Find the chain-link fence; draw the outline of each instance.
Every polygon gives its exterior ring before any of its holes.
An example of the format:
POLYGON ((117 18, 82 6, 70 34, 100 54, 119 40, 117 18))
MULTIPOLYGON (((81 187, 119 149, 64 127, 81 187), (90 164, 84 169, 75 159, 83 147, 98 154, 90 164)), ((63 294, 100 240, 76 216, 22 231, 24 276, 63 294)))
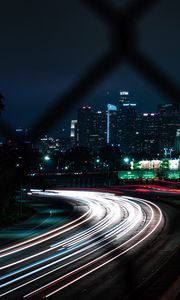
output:
MULTIPOLYGON (((107 1, 103 0, 79 0, 85 5, 94 12, 94 14, 104 22, 109 30, 109 49, 90 67, 86 70, 82 77, 77 80, 72 87, 62 94, 60 94, 53 106, 47 111, 37 120, 32 124, 31 128, 32 140, 35 141, 41 136, 54 126, 71 110, 80 102, 83 97, 99 84, 102 79, 108 74, 112 73, 115 68, 126 61, 136 69, 154 86, 174 103, 179 104, 180 94, 180 89, 170 77, 166 74, 152 61, 150 57, 139 48, 137 25, 143 15, 144 16, 159 0, 136 0, 128 2, 126 6, 121 9, 118 9, 107 1)), ((10 169, 9 163, 1 165, 1 174, 4 173, 5 175, 1 181, 1 195, 5 202, 7 194, 9 195, 9 188, 11 188, 13 180, 13 174, 7 172, 7 165, 10 169)), ((1 124, 0 125, 1 134, 6 138, 12 137, 15 138, 14 131, 7 122, 0 120, 1 124)), ((130 278, 132 266, 130 262, 127 271, 127 282, 131 282, 131 276, 130 278)), ((132 288, 131 283, 128 288, 132 288)), ((7 159, 11 159, 10 155, 7 159)))
MULTIPOLYGON (((32 138, 35 140, 55 125, 71 110, 75 107, 86 94, 99 84, 102 79, 108 74, 112 72, 115 67, 119 66, 126 61, 135 68, 154 86, 174 103, 179 104, 180 94, 180 89, 170 77, 166 74, 152 61, 150 57, 139 48, 137 26, 143 16, 154 6, 160 1, 156 0, 136 0, 128 2, 127 5, 120 9, 111 4, 107 1, 99 0, 79 0, 85 5, 96 14, 95 15, 105 23, 109 31, 109 38, 110 42, 108 51, 102 55, 100 59, 94 63, 94 65, 87 69, 83 75, 76 81, 72 87, 59 96, 50 109, 46 112, 32 124, 32 138)), ((13 131, 7 122, 1 120, 1 134, 6 137, 14 135, 13 131)))
MULTIPOLYGON (((174 103, 179 104, 180 94, 180 90, 176 83, 155 64, 148 55, 141 50, 138 43, 139 39, 137 26, 143 16, 156 5, 160 1, 156 0, 140 0, 128 1, 126 5, 122 8, 118 8, 109 1, 99 0, 78 0, 96 15, 95 16, 103 22, 104 22, 108 29, 109 37, 109 46, 105 53, 92 65, 83 73, 82 77, 79 77, 74 84, 58 97, 51 107, 31 125, 31 137, 34 142, 66 116, 68 112, 77 106, 79 102, 103 80, 107 75, 112 74, 113 70, 125 62, 137 69, 149 82, 174 103)), ((14 131, 8 123, 4 119, 0 118, 0 133, 6 138, 11 138, 16 139, 14 131)), ((3 168, 1 168, 1 176, 3 176, 3 168)), ((28 164, 28 159, 25 159, 25 164, 28 164)), ((27 165, 23 167, 27 170, 27 165)), ((7 185, 9 185, 9 179, 7 181, 7 185)), ((6 178, 12 178, 12 176, 10 176, 6 178)))

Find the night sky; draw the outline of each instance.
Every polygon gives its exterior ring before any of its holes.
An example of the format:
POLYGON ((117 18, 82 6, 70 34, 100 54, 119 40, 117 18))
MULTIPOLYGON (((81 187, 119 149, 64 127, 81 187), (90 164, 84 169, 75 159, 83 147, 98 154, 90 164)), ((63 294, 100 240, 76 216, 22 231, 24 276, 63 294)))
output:
MULTIPOLYGON (((55 98, 71 87, 73 83, 109 46, 108 31, 104 23, 95 16, 80 0, 32 0, 28 1, 22 0, 7 0, 0 3, 0 34, 1 38, 0 53, 0 91, 6 99, 4 117, 15 127, 30 127, 35 118, 52 104, 55 98)), ((180 62, 179 58, 180 48, 180 38, 179 34, 180 22, 180 0, 161 0, 142 18, 138 25, 139 35, 139 46, 144 51, 178 84, 180 83, 180 62)), ((139 111, 154 111, 157 104, 172 101, 165 97, 128 64, 125 63, 107 76, 105 80, 82 100, 83 104, 87 103, 98 109, 104 109, 107 101, 115 104, 118 99, 120 90, 129 90, 132 101, 137 102, 139 111), (106 92, 110 91, 109 97, 106 92)), ((68 128, 70 118, 76 118, 76 109, 62 121, 57 125, 54 132, 58 135, 63 127, 68 128)), ((108 0, 116 6, 122 6, 131 1, 122 1, 108 0)))

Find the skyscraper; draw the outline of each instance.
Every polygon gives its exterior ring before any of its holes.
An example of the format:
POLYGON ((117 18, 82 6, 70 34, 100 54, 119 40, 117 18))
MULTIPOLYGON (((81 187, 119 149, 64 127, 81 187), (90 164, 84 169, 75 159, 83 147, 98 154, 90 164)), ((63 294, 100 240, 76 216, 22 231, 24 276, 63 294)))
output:
POLYGON ((89 139, 90 135, 93 131, 93 122, 94 112, 91 107, 91 106, 86 105, 88 106, 84 106, 78 109, 77 128, 77 145, 79 146, 90 147, 90 144, 89 139))
POLYGON ((111 104, 107 104, 107 144, 113 144, 117 142, 117 112, 117 108, 116 106, 111 104))
POLYGON ((129 93, 125 91, 121 91, 120 94, 120 98, 118 102, 117 121, 117 143, 120 144, 120 148, 123 152, 127 153, 134 152, 135 144, 135 137, 136 127, 135 129, 136 121, 136 103, 132 103, 129 99, 129 93))
POLYGON ((137 115, 136 122, 136 152, 142 152, 146 153, 150 155, 155 155, 158 153, 159 149, 158 125, 158 114, 156 113, 140 113, 137 115))
POLYGON ((162 154, 164 152, 164 148, 170 149, 175 147, 175 141, 177 129, 180 127, 179 116, 180 111, 179 110, 179 106, 175 104, 160 104, 162 105, 158 105, 158 116, 159 114, 158 120, 159 142, 159 149, 162 154))
POLYGON ((177 129, 176 134, 175 147, 175 151, 178 153, 180 153, 180 129, 177 129))
POLYGON ((96 111, 98 112, 94 112, 93 117, 93 125, 92 125, 89 137, 89 144, 91 148, 97 148, 97 149, 105 146, 106 144, 106 140, 107 130, 106 125, 107 127, 106 120, 106 112, 104 111, 96 111))
POLYGON ((70 136, 71 142, 71 146, 73 147, 77 146, 77 120, 71 120, 70 136))
POLYGON ((118 105, 121 107, 124 103, 128 104, 126 103, 130 103, 129 96, 129 92, 127 91, 120 91, 120 97, 118 101, 118 105))

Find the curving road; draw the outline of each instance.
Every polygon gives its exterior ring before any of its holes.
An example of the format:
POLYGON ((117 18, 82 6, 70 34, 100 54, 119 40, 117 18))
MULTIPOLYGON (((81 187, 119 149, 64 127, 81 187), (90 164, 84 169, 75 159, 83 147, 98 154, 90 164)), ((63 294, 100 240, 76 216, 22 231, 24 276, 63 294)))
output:
POLYGON ((45 192, 33 192, 34 195, 50 197, 59 197, 59 201, 64 198, 73 205, 75 218, 66 223, 27 239, 0 249, 1 263, 1 297, 5 299, 55 299, 59 297, 64 289, 69 289, 78 281, 88 278, 120 258, 130 251, 135 251, 154 238, 161 231, 164 224, 164 220, 163 215, 159 207, 153 203, 142 199, 126 196, 118 196, 112 193, 89 191, 50 190, 45 192))

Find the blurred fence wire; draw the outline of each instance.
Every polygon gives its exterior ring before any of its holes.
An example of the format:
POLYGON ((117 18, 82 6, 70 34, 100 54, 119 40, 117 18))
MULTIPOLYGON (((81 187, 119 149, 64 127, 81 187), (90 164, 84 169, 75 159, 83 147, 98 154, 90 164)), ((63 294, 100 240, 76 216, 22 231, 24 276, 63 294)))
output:
MULTIPOLYGON (((115 68, 122 65, 122 63, 126 62, 139 71, 150 83, 175 104, 179 104, 180 94, 180 90, 176 83, 155 64, 150 57, 139 48, 139 38, 137 25, 141 18, 159 2, 161 0, 136 0, 128 1, 127 5, 120 9, 109 3, 111 1, 103 0, 78 0, 95 14, 97 18, 101 19, 105 24, 109 32, 109 46, 107 51, 76 80, 76 82, 63 93, 59 95, 50 108, 31 125, 31 137, 34 142, 41 136, 54 126, 70 111, 94 88, 109 74, 112 73, 115 68)), ((7 138, 16 138, 14 131, 8 123, 1 118, 0 121, 0 127, 1 135, 7 138)), ((10 187, 9 183, 14 181, 11 173, 9 171, 6 177, 1 183, 5 187, 2 191, 2 197, 6 202, 7 196, 7 186, 10 187)), ((133 285, 132 265, 130 261, 126 263, 126 269, 125 280, 130 283, 128 287, 130 290, 133 285)), ((4 168, 0 168, 0 172, 4 172, 7 168, 5 164, 4 168)))
MULTIPOLYGON (((89 10, 92 10, 97 17, 103 21, 109 30, 109 47, 108 51, 82 74, 77 81, 56 99, 50 109, 49 109, 32 124, 32 139, 35 140, 54 126, 71 110, 80 102, 82 98, 98 85, 103 78, 113 71, 114 68, 121 65, 122 63, 127 62, 136 69, 155 87, 163 94, 174 103, 179 104, 180 94, 180 90, 176 83, 155 64, 147 54, 142 52, 138 45, 139 37, 138 35, 137 24, 144 15, 161 0, 136 0, 128 2, 126 6, 120 9, 111 4, 106 0, 79 0, 82 4, 87 6, 89 10)), ((6 121, 1 120, 1 134, 6 137, 15 137, 12 129, 6 121)))

